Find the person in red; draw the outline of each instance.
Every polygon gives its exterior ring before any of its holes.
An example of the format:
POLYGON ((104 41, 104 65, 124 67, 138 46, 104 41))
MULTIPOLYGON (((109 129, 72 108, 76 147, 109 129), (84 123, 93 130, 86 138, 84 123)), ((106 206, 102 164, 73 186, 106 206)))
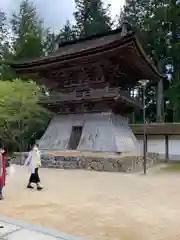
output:
POLYGON ((0 150, 0 200, 3 200, 3 189, 5 185, 6 175, 6 152, 4 148, 2 147, 0 150))

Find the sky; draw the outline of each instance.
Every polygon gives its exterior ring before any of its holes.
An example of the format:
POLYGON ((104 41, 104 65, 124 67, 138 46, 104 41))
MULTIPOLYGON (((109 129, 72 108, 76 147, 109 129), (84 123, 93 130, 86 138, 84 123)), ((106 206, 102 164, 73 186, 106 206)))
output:
MULTIPOLYGON (((55 31, 55 32, 59 30, 67 20, 69 20, 73 23, 73 16, 72 14, 75 8, 73 0, 34 0, 35 4, 36 4, 37 10, 41 18, 43 19, 46 26, 49 27, 55 31), (65 2, 65 4, 61 3, 65 2)), ((9 15, 10 13, 18 10, 19 4, 22 0, 0 0, 0 9, 4 11, 9 15)), ((120 12, 120 8, 124 5, 124 0, 104 0, 105 5, 106 4, 111 4, 111 12, 113 19, 120 12)))

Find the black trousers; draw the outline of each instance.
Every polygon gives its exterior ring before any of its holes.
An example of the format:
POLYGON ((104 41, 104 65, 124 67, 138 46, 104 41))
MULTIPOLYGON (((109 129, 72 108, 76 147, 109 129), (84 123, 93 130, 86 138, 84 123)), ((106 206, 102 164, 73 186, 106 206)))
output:
POLYGON ((39 174, 38 172, 39 168, 35 168, 35 173, 32 173, 29 179, 29 183, 37 183, 35 184, 40 183, 40 179, 39 174))

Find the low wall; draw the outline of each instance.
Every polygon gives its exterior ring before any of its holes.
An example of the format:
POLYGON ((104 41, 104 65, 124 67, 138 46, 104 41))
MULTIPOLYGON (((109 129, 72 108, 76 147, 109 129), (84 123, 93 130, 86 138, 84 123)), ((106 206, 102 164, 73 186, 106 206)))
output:
MULTIPOLYGON (((70 157, 66 157, 52 156, 45 154, 43 155, 42 156, 42 167, 50 168, 67 169, 81 169, 98 171, 119 172, 138 172, 143 170, 143 157, 139 156, 130 156, 119 159, 113 159, 105 158, 99 159, 101 158, 70 157)), ((160 158, 159 159, 159 154, 155 153, 148 153, 147 156, 147 168, 148 168, 158 163, 160 158)), ((23 164, 27 155, 27 153, 23 153, 21 154, 15 154, 13 161, 14 164, 23 164)))
MULTIPOLYGON (((166 145, 165 136, 161 135, 148 135, 147 138, 147 151, 150 153, 157 153, 159 154, 161 158, 166 159, 166 145)), ((171 135, 173 136, 168 136, 168 150, 169 156, 168 158, 169 162, 174 161, 180 161, 180 135, 171 135)), ((143 151, 143 135, 138 135, 136 136, 140 146, 141 151, 143 151)))

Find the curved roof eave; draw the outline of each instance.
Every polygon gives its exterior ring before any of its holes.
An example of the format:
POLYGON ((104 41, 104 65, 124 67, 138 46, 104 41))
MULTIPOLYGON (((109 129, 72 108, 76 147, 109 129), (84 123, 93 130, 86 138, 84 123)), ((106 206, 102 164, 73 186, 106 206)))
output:
MULTIPOLYGON (((57 53, 55 56, 54 54, 44 57, 38 59, 30 60, 22 62, 18 62, 10 63, 10 66, 15 69, 19 71, 25 71, 28 69, 33 69, 44 65, 55 64, 53 63, 68 61, 74 59, 78 59, 87 56, 87 55, 92 57, 94 55, 102 52, 110 50, 108 49, 116 48, 120 46, 125 47, 128 42, 133 41, 138 52, 141 57, 145 63, 151 70, 156 76, 158 78, 165 78, 165 75, 161 74, 152 62, 147 56, 142 47, 137 37, 134 32, 131 32, 126 35, 107 44, 101 45, 97 47, 92 47, 85 49, 80 50, 82 51, 76 51, 72 53, 67 54, 57 53)), ((72 47, 73 43, 69 45, 72 47)), ((118 34, 116 30, 116 35, 118 34)), ((98 37, 96 40, 98 41, 98 37)), ((88 40, 91 41, 93 40, 88 40)))
MULTIPOLYGON (((125 45, 123 44, 129 41, 133 39, 132 38, 133 34, 131 33, 115 41, 113 41, 107 44, 101 45, 97 47, 94 47, 85 49, 81 49, 81 51, 65 54, 61 54, 61 52, 60 51, 56 51, 56 52, 49 55, 50 56, 45 56, 35 59, 27 60, 23 61, 19 61, 10 63, 11 66, 15 68, 28 67, 26 66, 32 67, 36 65, 47 64, 52 63, 55 61, 62 61, 80 57, 83 57, 87 55, 87 54, 92 55, 96 52, 104 51, 104 50, 108 49, 113 46, 116 45, 116 47, 120 45, 125 45)), ((71 46, 71 45, 72 44, 68 45, 71 46)))
POLYGON ((137 37, 138 36, 134 36, 134 39, 133 39, 137 49, 140 54, 142 58, 153 71, 158 77, 159 75, 159 78, 163 78, 167 77, 165 75, 160 73, 154 64, 146 54, 141 45, 137 37))

